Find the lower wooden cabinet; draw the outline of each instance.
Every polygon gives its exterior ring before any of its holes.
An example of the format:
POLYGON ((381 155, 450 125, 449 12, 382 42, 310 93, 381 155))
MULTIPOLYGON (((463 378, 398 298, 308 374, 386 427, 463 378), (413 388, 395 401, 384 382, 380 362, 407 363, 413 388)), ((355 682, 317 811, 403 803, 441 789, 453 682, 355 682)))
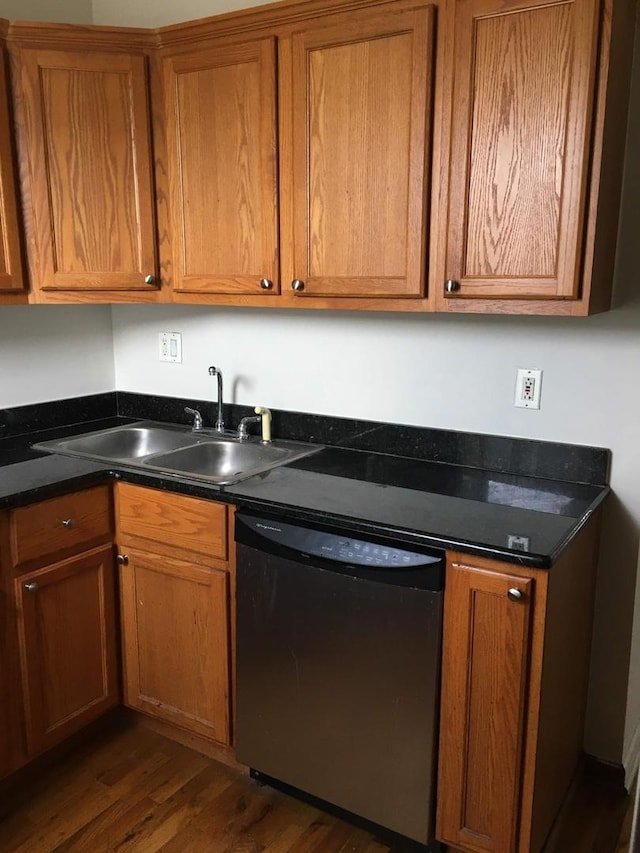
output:
POLYGON ((17 610, 27 750, 32 755, 54 745, 99 716, 118 702, 114 573, 112 548, 109 544, 34 572, 18 576, 14 581, 17 610))
POLYGON ((127 548, 120 574, 125 674, 125 703, 130 706, 224 744, 229 743, 228 573, 182 560, 127 548))
POLYGON ((443 706, 446 702, 446 724, 441 734, 442 772, 440 810, 441 832, 448 842, 465 849, 481 851, 516 851, 519 790, 532 612, 535 584, 533 578, 521 577, 464 564, 450 563, 447 570, 447 595, 445 609, 447 644, 445 652, 443 706))
POLYGON ((17 769, 36 755, 64 740, 119 702, 115 579, 113 553, 113 518, 111 488, 105 485, 69 493, 0 513, 0 778, 17 769))
POLYGON ((437 818, 437 837, 453 849, 473 853, 539 853, 564 800, 581 755, 588 676, 599 520, 593 517, 550 570, 523 568, 517 565, 448 552, 446 569, 437 818))
POLYGON ((232 557, 228 542, 231 510, 226 505, 119 482, 116 489, 124 677, 124 698, 127 705, 197 735, 227 746, 231 736, 231 613, 232 557))

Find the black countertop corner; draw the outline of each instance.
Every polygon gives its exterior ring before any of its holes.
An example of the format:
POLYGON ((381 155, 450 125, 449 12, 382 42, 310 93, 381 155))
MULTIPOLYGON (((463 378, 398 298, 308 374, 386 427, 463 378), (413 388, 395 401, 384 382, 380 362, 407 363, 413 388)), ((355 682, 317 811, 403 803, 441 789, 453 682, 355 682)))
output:
MULTIPOLYGON (((279 515, 394 539, 455 550, 534 567, 549 568, 610 491, 607 482, 611 454, 607 449, 364 422, 287 412, 274 413, 277 435, 298 440, 313 440, 324 447, 312 455, 228 487, 213 486, 189 478, 114 466, 32 450, 34 442, 145 419, 150 411, 157 420, 176 420, 182 401, 170 401, 163 407, 156 397, 150 410, 143 395, 127 395, 121 412, 115 395, 95 395, 66 407, 71 423, 64 425, 65 401, 47 405, 49 419, 34 407, 23 407, 22 420, 15 410, 0 411, 0 423, 11 427, 0 431, 0 508, 9 508, 115 478, 249 507, 269 515, 279 515)), ((228 407, 231 425, 240 418, 246 407, 228 407)))

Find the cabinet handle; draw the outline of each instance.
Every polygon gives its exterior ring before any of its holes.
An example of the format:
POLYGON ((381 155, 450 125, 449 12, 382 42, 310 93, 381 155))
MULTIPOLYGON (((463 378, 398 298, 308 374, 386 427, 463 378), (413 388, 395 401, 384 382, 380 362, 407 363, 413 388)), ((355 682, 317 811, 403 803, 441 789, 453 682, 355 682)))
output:
POLYGON ((272 281, 266 278, 262 278, 260 281, 260 287, 264 290, 270 290, 274 287, 272 281))
POLYGON ((38 588, 38 584, 35 582, 31 582, 29 583, 25 583, 24 585, 24 589, 30 592, 35 592, 38 588))
POLYGON ((61 523, 63 527, 68 528, 72 528, 74 523, 72 518, 66 518, 68 519, 63 519, 61 523))
POLYGON ((524 596, 523 592, 517 588, 510 588, 507 593, 508 598, 512 601, 519 601, 523 600, 524 596))
POLYGON ((304 286, 305 286, 303 281, 299 279, 294 279, 292 282, 291 286, 292 290, 293 290, 297 292, 304 290, 304 286))
POLYGON ((155 276, 150 274, 146 275, 144 279, 144 283, 150 285, 155 285, 157 280, 155 276))
POLYGON ((444 288, 446 293, 453 293, 459 290, 460 286, 459 282, 455 280, 450 279, 445 282, 444 288))
POLYGON ((116 562, 120 565, 128 565, 129 561, 128 555, 124 555, 118 554, 116 557, 116 562))

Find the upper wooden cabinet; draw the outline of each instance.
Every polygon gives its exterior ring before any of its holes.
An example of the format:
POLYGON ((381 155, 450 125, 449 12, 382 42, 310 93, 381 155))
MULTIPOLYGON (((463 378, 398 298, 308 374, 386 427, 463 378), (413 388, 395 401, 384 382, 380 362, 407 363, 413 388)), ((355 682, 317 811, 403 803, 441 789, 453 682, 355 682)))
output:
POLYGON ((15 179, 15 164, 9 106, 10 100, 5 64, 6 60, 4 44, 2 23, 0 20, 0 302, 8 294, 24 292, 25 283, 22 266, 20 229, 15 179))
POLYGON ((276 102, 276 41, 272 37, 240 44, 216 43, 183 56, 165 57, 162 66, 166 104, 170 223, 172 239, 172 276, 174 291, 216 293, 221 294, 279 292, 276 102))
MULTIPOLYGON (((622 179, 636 0, 351 0, 288 1, 154 30, 15 23, 8 28, 32 302, 151 302, 388 310, 585 315, 610 308, 622 179)), ((0 258, 0 289, 18 286, 3 275, 9 244, 6 239, 0 258)), ((15 214, 3 214, 15 257, 15 214)), ((0 164, 9 158, 0 140, 0 164)))
MULTIPOLYGON (((117 39, 113 37, 113 50, 92 48, 89 35, 83 44, 65 47, 31 46, 29 39, 20 41, 12 27, 11 46, 15 72, 16 112, 20 124, 23 164, 23 187, 29 225, 29 255, 34 301, 58 301, 63 293, 71 294, 72 301, 97 301, 99 292, 109 292, 109 301, 142 299, 157 286, 156 241, 146 58, 141 51, 117 49, 117 39)), ((38 31, 32 38, 44 39, 48 32, 38 31)))
POLYGON ((434 6, 417 5, 380 11, 372 9, 335 15, 292 34, 281 42, 281 155, 283 284, 298 297, 419 297, 424 294, 426 265, 427 171, 430 150, 429 121, 432 97, 431 71, 434 59, 434 6))
MULTIPOLYGON (((558 313, 588 313, 601 307, 592 296, 593 230, 609 189, 598 199, 604 103, 611 46, 611 3, 607 4, 603 21, 600 0, 445 0, 447 55, 444 65, 444 103, 451 116, 442 122, 442 207, 439 213, 443 265, 434 287, 438 309, 558 313)), ((608 280, 597 281, 594 287, 610 292, 614 255, 609 245, 608 280)), ((606 215, 608 229, 617 223, 618 192, 606 215)), ((618 177, 610 176, 620 190, 621 151, 617 159, 618 177)), ((623 86, 616 96, 626 108, 623 86)), ((625 0, 616 6, 624 12, 625 0)))
POLYGON ((246 295, 275 304, 326 304, 326 300, 350 296, 360 308, 370 299, 418 299, 425 294, 427 193, 434 52, 434 5, 402 1, 320 17, 276 29, 278 39, 247 33, 241 38, 208 40, 205 46, 163 50, 162 61, 167 133, 166 146, 173 290, 183 302, 182 294, 246 295))

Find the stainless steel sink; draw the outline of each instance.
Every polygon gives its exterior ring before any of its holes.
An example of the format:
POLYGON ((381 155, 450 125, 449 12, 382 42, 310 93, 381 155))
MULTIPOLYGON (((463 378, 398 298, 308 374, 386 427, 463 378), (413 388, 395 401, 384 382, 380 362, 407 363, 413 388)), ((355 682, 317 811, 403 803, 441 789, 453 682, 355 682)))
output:
POLYGON ((119 464, 198 479, 219 485, 228 485, 314 453, 322 448, 310 444, 282 440, 264 444, 255 439, 240 441, 232 434, 218 434, 212 431, 195 432, 185 427, 152 422, 139 422, 134 424, 33 444, 35 449, 119 464))
POLYGON ((144 422, 80 435, 70 438, 43 442, 33 446, 37 449, 42 449, 65 454, 109 461, 128 462, 146 457, 152 454, 173 450, 198 442, 198 436, 186 428, 163 426, 144 422))
POLYGON ((294 442, 262 444, 221 437, 219 439, 203 441, 195 445, 170 452, 156 455, 144 461, 145 466, 203 479, 220 484, 231 484, 314 452, 318 448, 294 442))

